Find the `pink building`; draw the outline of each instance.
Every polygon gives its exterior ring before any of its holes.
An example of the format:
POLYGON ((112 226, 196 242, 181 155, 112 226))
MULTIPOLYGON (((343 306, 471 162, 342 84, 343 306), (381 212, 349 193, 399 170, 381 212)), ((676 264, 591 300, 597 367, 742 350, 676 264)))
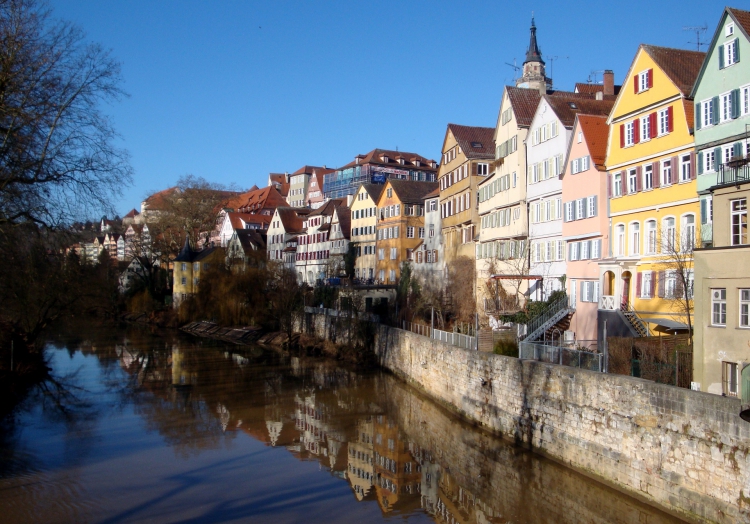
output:
POLYGON ((609 129, 606 116, 597 116, 578 114, 575 119, 562 178, 563 226, 563 238, 566 243, 567 273, 566 288, 575 311, 571 319, 570 328, 580 345, 593 348, 597 339, 597 315, 600 292, 599 285, 599 260, 609 254, 609 238, 607 178, 604 166, 609 129))

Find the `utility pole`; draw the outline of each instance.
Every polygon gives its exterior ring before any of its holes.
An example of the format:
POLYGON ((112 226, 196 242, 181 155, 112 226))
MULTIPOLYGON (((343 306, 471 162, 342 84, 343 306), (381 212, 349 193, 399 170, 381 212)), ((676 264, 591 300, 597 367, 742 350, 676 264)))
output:
POLYGON ((708 45, 704 42, 701 42, 701 33, 707 32, 707 25, 705 24, 702 26, 687 26, 682 28, 683 31, 694 31, 696 34, 696 42, 686 42, 688 43, 692 43, 696 44, 697 51, 701 51, 701 46, 708 45))

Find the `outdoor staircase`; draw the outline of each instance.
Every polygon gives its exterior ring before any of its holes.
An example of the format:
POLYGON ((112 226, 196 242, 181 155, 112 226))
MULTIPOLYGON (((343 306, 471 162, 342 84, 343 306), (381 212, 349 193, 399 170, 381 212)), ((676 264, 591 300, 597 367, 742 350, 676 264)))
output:
POLYGON ((630 305, 625 303, 626 304, 621 304, 620 311, 625 320, 633 329, 639 337, 648 337, 650 334, 647 326, 630 305))
POLYGON ((575 309, 570 307, 569 302, 569 297, 565 295, 551 304, 539 315, 527 323, 527 334, 523 341, 527 342, 531 342, 539 340, 543 338, 545 333, 562 321, 569 320, 575 309))

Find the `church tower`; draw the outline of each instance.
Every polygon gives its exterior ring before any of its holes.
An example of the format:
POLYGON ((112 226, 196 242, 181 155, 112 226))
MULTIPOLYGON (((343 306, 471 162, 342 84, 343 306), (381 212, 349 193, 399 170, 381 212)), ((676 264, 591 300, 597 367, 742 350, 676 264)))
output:
POLYGON ((546 77, 545 70, 545 62, 543 61, 536 37, 536 27, 532 16, 530 32, 530 41, 523 67, 523 75, 516 80, 516 86, 526 88, 537 89, 544 95, 552 86, 552 79, 546 77))

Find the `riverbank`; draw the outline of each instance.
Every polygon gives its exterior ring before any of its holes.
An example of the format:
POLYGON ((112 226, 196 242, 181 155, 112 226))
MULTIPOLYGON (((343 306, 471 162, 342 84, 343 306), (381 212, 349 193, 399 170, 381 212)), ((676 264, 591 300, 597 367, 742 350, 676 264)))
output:
MULTIPOLYGON (((461 416, 489 430, 542 453, 595 478, 691 521, 729 523, 750 521, 750 425, 739 418, 739 400, 664 385, 632 377, 605 374, 457 348, 433 339, 394 328, 379 325, 373 339, 374 352, 381 365, 461 416)), ((328 334, 326 320, 322 315, 311 314, 305 320, 305 331, 322 339, 328 334)))

